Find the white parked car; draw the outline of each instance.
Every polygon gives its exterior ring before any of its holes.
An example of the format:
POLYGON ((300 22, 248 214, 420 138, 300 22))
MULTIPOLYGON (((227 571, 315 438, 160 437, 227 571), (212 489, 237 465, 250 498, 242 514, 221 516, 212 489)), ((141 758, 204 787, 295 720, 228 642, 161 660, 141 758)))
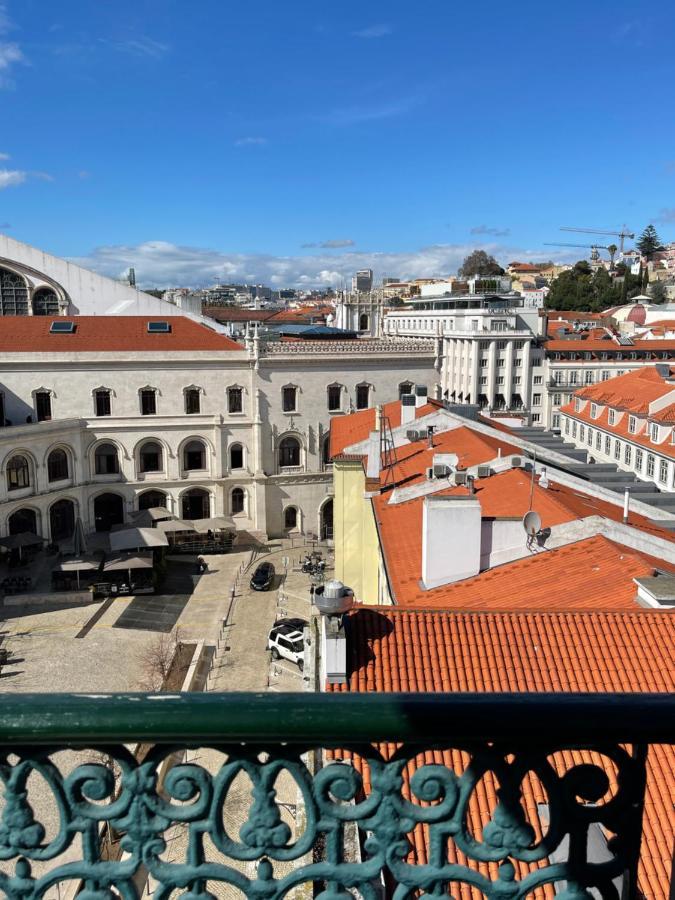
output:
POLYGON ((273 659, 283 658, 295 663, 302 672, 304 665, 304 633, 295 627, 279 623, 271 629, 268 639, 268 646, 273 659))

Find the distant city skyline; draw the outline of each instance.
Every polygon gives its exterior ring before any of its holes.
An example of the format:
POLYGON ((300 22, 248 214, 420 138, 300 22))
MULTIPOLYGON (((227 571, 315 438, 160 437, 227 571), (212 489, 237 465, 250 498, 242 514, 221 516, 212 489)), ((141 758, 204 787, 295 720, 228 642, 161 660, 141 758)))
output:
POLYGON ((652 221, 666 240, 675 237, 675 119, 669 113, 669 93, 654 88, 671 83, 675 67, 670 48, 675 31, 675 10, 619 1, 610 10, 576 1, 550 9, 526 0, 514 10, 491 0, 467 7, 431 0, 421 13, 398 0, 322 8, 305 1, 240 9, 205 0, 188 13, 179 0, 121 0, 112 6, 72 0, 63 8, 41 0, 6 0, 0 3, 0 231, 118 278, 131 265, 141 285, 205 284, 230 279, 303 287, 335 286, 359 269, 373 268, 376 278, 450 275, 472 249, 483 247, 503 264, 515 259, 573 259, 585 253, 543 246, 565 238, 561 224, 640 230, 652 221), (493 37, 486 53, 485 25, 493 37))

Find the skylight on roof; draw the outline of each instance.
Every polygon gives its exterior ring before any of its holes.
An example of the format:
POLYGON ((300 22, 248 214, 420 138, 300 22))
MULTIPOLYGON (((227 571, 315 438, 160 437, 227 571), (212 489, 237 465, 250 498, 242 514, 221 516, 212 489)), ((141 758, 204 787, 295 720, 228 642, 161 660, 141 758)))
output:
POLYGON ((168 333, 171 331, 171 327, 168 321, 151 321, 147 323, 147 329, 148 333, 168 333))
POLYGON ((75 322, 67 320, 55 320, 51 322, 50 329, 50 333, 57 334, 69 334, 75 332, 75 322))

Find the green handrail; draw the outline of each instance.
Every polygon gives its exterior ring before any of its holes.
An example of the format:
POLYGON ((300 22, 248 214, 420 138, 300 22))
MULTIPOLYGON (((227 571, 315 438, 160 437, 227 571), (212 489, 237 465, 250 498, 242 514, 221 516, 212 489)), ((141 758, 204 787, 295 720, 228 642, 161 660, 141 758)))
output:
POLYGON ((446 741, 484 740, 522 744, 544 743, 570 747, 600 742, 625 743, 675 743, 675 696, 663 693, 395 693, 380 694, 234 693, 194 694, 4 694, 0 700, 0 745, 30 744, 34 745, 63 744, 78 748, 107 742, 198 743, 221 742, 282 743, 327 746, 358 742, 399 741, 431 744, 446 741))

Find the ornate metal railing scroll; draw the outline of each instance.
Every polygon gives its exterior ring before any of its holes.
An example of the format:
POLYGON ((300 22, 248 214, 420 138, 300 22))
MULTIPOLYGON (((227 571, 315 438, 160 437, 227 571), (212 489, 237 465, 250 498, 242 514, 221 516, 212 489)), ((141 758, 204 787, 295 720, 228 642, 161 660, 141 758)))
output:
POLYGON ((139 897, 149 875, 156 897, 212 898, 227 884, 248 897, 275 900, 299 889, 327 900, 346 900, 354 893, 375 900, 382 882, 396 900, 419 894, 459 897, 461 885, 473 888, 473 896, 498 899, 543 896, 542 888, 567 900, 636 897, 648 742, 671 743, 675 726, 675 701, 665 695, 279 695, 212 694, 163 696, 5 695, 0 720, 0 893, 17 900, 57 896, 78 889, 83 900, 139 897), (356 851, 346 838, 357 832, 356 851))

